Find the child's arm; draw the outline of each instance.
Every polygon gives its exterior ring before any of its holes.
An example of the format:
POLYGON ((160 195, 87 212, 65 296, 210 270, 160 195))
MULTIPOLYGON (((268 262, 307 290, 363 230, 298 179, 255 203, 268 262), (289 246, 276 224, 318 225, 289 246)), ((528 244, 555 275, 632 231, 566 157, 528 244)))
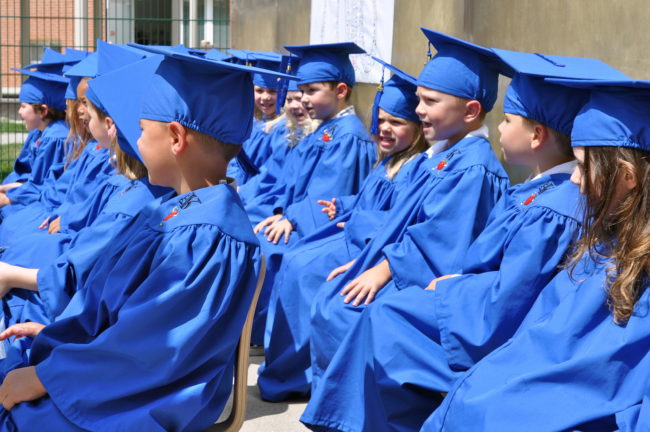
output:
POLYGON ((32 269, 11 265, 6 263, 0 262, 0 298, 4 297, 12 288, 21 288, 33 291, 37 291, 37 277, 38 269, 32 269))
POLYGON ((323 200, 318 200, 317 203, 325 207, 321 209, 322 212, 327 214, 327 215, 330 221, 336 218, 337 212, 337 200, 334 196, 331 201, 323 200))

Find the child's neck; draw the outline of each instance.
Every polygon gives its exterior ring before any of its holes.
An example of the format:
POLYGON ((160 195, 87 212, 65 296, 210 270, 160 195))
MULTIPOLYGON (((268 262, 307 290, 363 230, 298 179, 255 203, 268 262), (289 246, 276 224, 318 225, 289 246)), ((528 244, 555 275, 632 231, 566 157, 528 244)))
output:
POLYGON ((42 133, 46 127, 51 123, 51 120, 47 119, 45 120, 43 120, 40 125, 39 125, 37 129, 39 129, 42 133))
POLYGON ((350 106, 350 105, 347 101, 343 100, 338 100, 335 109, 331 115, 326 118, 320 119, 324 122, 332 119, 342 111, 350 106))
POLYGON ((464 138, 469 134, 479 129, 483 126, 483 122, 475 122, 470 124, 455 135, 447 139, 447 148, 451 147, 464 138))
POLYGON ((537 158, 536 163, 532 166, 528 166, 531 170, 531 178, 538 176, 542 173, 547 171, 557 166, 574 160, 572 157, 566 156, 560 156, 553 158, 537 158))

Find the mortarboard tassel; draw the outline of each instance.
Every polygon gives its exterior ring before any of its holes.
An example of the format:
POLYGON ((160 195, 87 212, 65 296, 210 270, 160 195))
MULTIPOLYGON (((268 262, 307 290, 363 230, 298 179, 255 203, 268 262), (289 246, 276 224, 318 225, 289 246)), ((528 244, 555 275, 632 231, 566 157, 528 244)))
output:
MULTIPOLYGON (((281 114, 286 100, 286 96, 288 92, 289 80, 287 79, 283 79, 279 78, 278 83, 276 103, 276 114, 281 114)), ((291 57, 289 57, 285 72, 287 74, 291 75, 292 66, 291 63, 291 57)))
POLYGON ((384 87, 384 70, 382 67, 382 74, 381 78, 374 100, 372 112, 372 118, 370 130, 371 134, 379 134, 378 122, 379 110, 379 104, 383 93, 384 87))
POLYGON ((239 164, 243 171, 252 177, 260 173, 259 169, 253 163, 245 152, 243 147, 237 155, 236 158, 239 164))

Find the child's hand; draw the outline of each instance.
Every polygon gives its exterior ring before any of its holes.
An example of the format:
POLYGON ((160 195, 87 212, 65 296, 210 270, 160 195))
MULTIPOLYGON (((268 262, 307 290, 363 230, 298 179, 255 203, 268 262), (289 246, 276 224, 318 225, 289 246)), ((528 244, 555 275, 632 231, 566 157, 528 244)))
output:
POLYGON ((340 222, 336 224, 337 227, 343 229, 345 226, 346 222, 340 222))
POLYGON ((10 410, 17 404, 22 402, 36 400, 48 394, 43 385, 36 374, 34 365, 24 368, 20 368, 10 371, 6 376, 0 390, 0 400, 6 410, 10 410))
POLYGON ((329 281, 333 279, 337 276, 343 273, 344 273, 355 263, 356 259, 354 259, 349 262, 332 270, 328 276, 327 275, 326 281, 329 281))
POLYGON ((46 228, 47 226, 48 228, 50 218, 48 217, 39 225, 38 229, 41 230, 46 228))
POLYGON ((382 289, 391 278, 388 262, 384 259, 380 264, 365 271, 351 282, 341 291, 340 295, 345 296, 344 303, 350 303, 354 298, 353 305, 358 306, 365 298, 365 305, 370 304, 378 291, 382 289))
POLYGON ((52 221, 49 225, 48 232, 50 234, 58 233, 60 230, 60 222, 61 218, 59 215, 57 218, 52 221))
POLYGON ((448 275, 444 275, 437 278, 431 281, 427 287, 424 289, 429 290, 435 290, 436 288, 437 282, 446 279, 456 277, 461 275, 459 274, 452 274, 448 275))
POLYGON ((330 220, 333 220, 336 216, 337 212, 336 203, 336 198, 332 198, 332 201, 320 200, 317 201, 317 203, 324 206, 324 207, 321 211, 327 214, 330 220))
POLYGON ((272 224, 281 218, 283 216, 280 214, 278 215, 274 215, 269 217, 265 219, 259 223, 254 227, 254 232, 255 234, 259 233, 262 229, 272 224))
POLYGON ((282 219, 274 223, 264 231, 264 235, 267 236, 267 240, 272 243, 277 244, 281 237, 284 236, 284 243, 287 244, 289 240, 290 234, 294 229, 292 224, 286 219, 282 219))
POLYGON ((46 326, 40 323, 32 322, 26 322, 12 325, 2 332, 0 334, 0 341, 6 340, 8 338, 13 336, 16 338, 13 340, 17 340, 23 337, 35 338, 42 330, 46 326))
POLYGON ((7 197, 6 193, 0 193, 0 208, 10 204, 13 202, 7 197))
POLYGON ((13 183, 6 184, 4 185, 0 185, 0 191, 1 193, 5 193, 9 190, 22 185, 23 184, 19 182, 15 182, 13 183))

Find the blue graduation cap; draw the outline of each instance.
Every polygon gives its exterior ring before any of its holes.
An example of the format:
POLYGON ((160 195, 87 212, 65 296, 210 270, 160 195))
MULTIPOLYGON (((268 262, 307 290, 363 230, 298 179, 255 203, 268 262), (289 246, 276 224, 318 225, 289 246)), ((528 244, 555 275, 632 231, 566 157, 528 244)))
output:
POLYGON ((41 104, 63 111, 66 109, 65 95, 68 84, 68 79, 63 77, 58 74, 34 70, 30 70, 13 68, 11 69, 29 77, 22 85, 19 95, 19 102, 41 104))
MULTIPOLYGON (((230 60, 233 63, 257 67, 273 71, 280 71, 282 56, 278 53, 235 49, 230 49, 226 51, 231 55, 230 60)), ((276 89, 278 85, 277 78, 272 76, 260 74, 254 74, 253 78, 253 82, 256 86, 269 89, 276 89)))
MULTIPOLYGON (((75 73, 82 73, 89 75, 82 75, 94 78, 120 68, 126 65, 140 60, 145 57, 145 52, 141 50, 130 47, 106 43, 102 41, 98 41, 97 49, 96 70, 92 70, 93 63, 87 63, 87 68, 75 71, 75 73)), ((90 87, 86 93, 86 97, 98 108, 102 111, 106 112, 102 104, 102 99, 98 97, 90 87)))
POLYGON ((137 145, 141 132, 139 124, 140 112, 140 107, 156 70, 164 57, 160 55, 154 55, 98 76, 88 82, 89 90, 97 99, 101 100, 102 110, 116 123, 118 142, 121 149, 130 155, 142 161, 137 145))
POLYGON ((490 50, 481 46, 438 32, 423 27, 421 29, 429 41, 438 52, 425 66, 418 78, 417 85, 450 94, 459 97, 479 101, 486 113, 492 109, 497 98, 499 66, 496 55, 490 50))
POLYGON ((42 59, 40 63, 35 63, 24 66, 23 69, 34 69, 44 72, 61 74, 64 66, 78 63, 89 54, 85 51, 83 51, 66 48, 66 53, 62 54, 48 47, 44 47, 42 59))
POLYGON ((571 87, 591 90, 589 101, 583 107, 575 119, 571 136, 572 146, 608 146, 627 147, 650 151, 650 128, 648 128, 648 114, 650 110, 650 81, 618 80, 584 80, 549 79, 547 81, 571 87))
POLYGON ((151 80, 141 108, 139 118, 165 122, 176 121, 189 128, 213 137, 223 142, 239 145, 249 136, 252 125, 253 113, 253 99, 252 73, 268 74, 277 78, 290 78, 288 75, 253 67, 208 59, 167 49, 133 44, 133 46, 165 55, 151 80))
POLYGON ((630 79, 626 75, 598 59, 544 55, 536 53, 529 53, 517 52, 499 49, 492 49, 496 54, 506 65, 507 75, 514 71, 514 76, 504 98, 504 112, 524 116, 540 122, 566 135, 570 135, 574 118, 587 101, 589 96, 588 91, 575 88, 569 88, 544 81, 546 77, 573 79, 630 79))
POLYGON ((354 86, 356 81, 354 69, 349 58, 349 54, 365 54, 364 50, 356 44, 352 42, 344 42, 342 43, 336 43, 312 45, 302 45, 284 46, 289 52, 300 57, 300 65, 297 72, 298 81, 298 85, 316 82, 324 82, 328 81, 343 82, 350 86, 354 86))
POLYGON ((393 76, 384 84, 383 73, 379 88, 376 94, 373 106, 371 129, 371 133, 375 134, 379 134, 378 123, 379 108, 394 116, 419 123, 419 116, 414 112, 420 100, 416 95, 417 85, 417 79, 409 74, 386 62, 374 56, 372 58, 379 63, 385 68, 393 72, 393 76))
POLYGON ((226 60, 229 56, 225 54, 219 50, 214 48, 212 48, 205 53, 205 57, 212 60, 226 60))

